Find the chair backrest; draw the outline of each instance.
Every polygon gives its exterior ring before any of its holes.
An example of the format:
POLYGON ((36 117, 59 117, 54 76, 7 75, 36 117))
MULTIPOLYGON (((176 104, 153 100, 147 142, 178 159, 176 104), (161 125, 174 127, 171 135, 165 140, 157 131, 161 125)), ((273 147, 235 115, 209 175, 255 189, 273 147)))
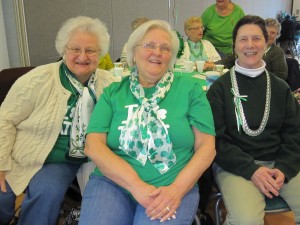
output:
POLYGON ((18 78, 34 68, 35 67, 18 67, 16 68, 11 68, 0 71, 0 104, 2 103, 5 98, 6 95, 13 84, 18 78))
POLYGON ((296 90, 296 89, 300 88, 300 73, 299 64, 297 60, 292 58, 286 58, 286 60, 288 68, 288 76, 286 81, 289 85, 292 91, 296 90))
POLYGON ((297 25, 296 21, 295 21, 290 18, 285 18, 281 23, 281 34, 278 39, 279 42, 289 41, 293 41, 295 40, 295 36, 296 26, 297 25))

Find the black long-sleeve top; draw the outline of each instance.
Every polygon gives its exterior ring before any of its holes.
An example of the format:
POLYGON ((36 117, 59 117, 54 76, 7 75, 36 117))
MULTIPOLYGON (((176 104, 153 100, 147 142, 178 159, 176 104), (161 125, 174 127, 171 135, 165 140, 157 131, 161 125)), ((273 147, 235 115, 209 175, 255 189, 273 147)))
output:
MULTIPOLYGON (((230 74, 228 72, 215 81, 208 91, 207 96, 212 108, 216 131, 216 143, 217 155, 215 160, 218 165, 227 171, 250 180, 253 174, 259 167, 253 160, 270 161, 275 161, 275 167, 281 170, 285 175, 287 181, 296 175, 300 169, 300 107, 291 92, 287 84, 281 79, 270 73, 271 87, 271 97, 269 118, 264 131, 259 135, 255 137, 249 136, 241 129, 240 133, 238 132, 234 108, 233 97, 231 90, 230 74)), ((240 95, 248 95, 247 101, 242 103, 249 128, 255 130, 260 126, 265 108, 267 82, 265 73, 255 78, 249 77, 236 72, 237 82, 239 87, 240 95)))

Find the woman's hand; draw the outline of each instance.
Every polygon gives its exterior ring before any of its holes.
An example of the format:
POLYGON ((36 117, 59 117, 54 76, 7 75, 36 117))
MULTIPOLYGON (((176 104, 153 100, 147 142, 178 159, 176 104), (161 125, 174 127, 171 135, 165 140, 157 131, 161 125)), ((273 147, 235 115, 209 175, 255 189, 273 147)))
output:
POLYGON ((281 189, 284 183, 285 177, 284 173, 282 172, 278 169, 274 168, 274 172, 273 176, 276 182, 279 186, 280 190, 281 189))
POLYGON ((2 192, 6 192, 7 191, 5 181, 5 171, 0 171, 0 189, 2 192))
POLYGON ((204 70, 213 70, 215 66, 215 63, 211 61, 206 61, 206 63, 204 65, 204 70))
POLYGON ((145 183, 143 184, 141 184, 140 187, 134 189, 131 193, 137 202, 145 208, 147 208, 153 202, 154 198, 152 195, 152 193, 156 191, 156 187, 152 186, 153 185, 149 185, 145 183))
POLYGON ((170 185, 168 186, 163 186, 156 189, 151 195, 154 199, 150 205, 146 208, 146 213, 148 217, 150 217, 151 220, 160 219, 161 222, 172 219, 176 219, 176 211, 180 204, 183 196, 175 185, 170 185))
POLYGON ((285 175, 279 170, 277 169, 272 169, 265 167, 261 167, 252 175, 251 179, 255 186, 265 195, 270 198, 274 197, 273 196, 273 195, 277 196, 279 195, 279 191, 281 188, 283 184, 285 175))

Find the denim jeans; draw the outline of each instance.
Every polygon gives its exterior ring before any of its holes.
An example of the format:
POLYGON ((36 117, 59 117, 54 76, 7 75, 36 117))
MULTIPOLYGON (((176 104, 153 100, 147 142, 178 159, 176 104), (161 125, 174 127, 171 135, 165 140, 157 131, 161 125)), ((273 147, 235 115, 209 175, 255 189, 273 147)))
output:
MULTIPOLYGON (((114 225, 118 224, 127 225, 154 225, 163 224, 158 220, 150 220, 145 213, 145 208, 137 203, 126 191, 105 177, 97 176, 91 176, 84 192, 80 216, 79 225, 114 225)), ((199 199, 199 193, 198 188, 196 185, 188 192, 182 200, 180 207, 177 210, 176 219, 172 219, 163 223, 167 225, 190 225, 193 221, 198 207, 199 199)))
MULTIPOLYGON (((32 178, 25 191, 25 196, 21 206, 21 210, 18 225, 54 225, 58 217, 62 202, 63 202, 65 193, 72 182, 73 181, 80 166, 79 164, 63 163, 59 164, 45 164, 32 178)), ((15 195, 7 182, 6 181, 7 188, 7 192, 0 192, 0 225, 4 225, 10 219, 14 212, 16 196, 15 195)))

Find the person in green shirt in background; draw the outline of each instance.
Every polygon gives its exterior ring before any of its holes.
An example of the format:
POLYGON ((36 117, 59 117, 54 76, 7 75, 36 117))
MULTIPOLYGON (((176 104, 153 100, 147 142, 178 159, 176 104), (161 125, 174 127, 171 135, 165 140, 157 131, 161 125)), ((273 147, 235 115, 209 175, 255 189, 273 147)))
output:
POLYGON ((232 54, 232 45, 233 47, 232 38, 232 33, 233 29, 238 21, 245 15, 243 9, 239 6, 233 3, 229 0, 216 0, 216 4, 210 6, 203 12, 201 16, 204 28, 204 34, 203 38, 211 42, 214 46, 222 58, 228 55, 232 54))

